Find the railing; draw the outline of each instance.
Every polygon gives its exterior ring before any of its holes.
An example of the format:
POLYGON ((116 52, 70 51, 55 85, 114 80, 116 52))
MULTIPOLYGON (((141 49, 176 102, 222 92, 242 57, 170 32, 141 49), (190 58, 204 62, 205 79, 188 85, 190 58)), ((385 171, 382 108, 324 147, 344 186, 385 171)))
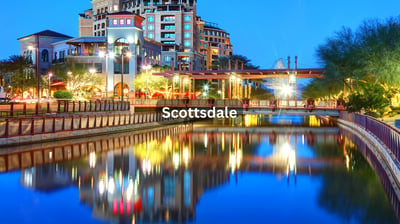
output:
POLYGON ((166 121, 174 119, 167 119, 163 118, 161 113, 151 112, 147 113, 138 113, 134 114, 128 113, 119 113, 83 114, 68 114, 53 116, 18 117, 4 119, 4 121, 0 121, 0 138, 4 138, 22 136, 31 136, 41 134, 53 133, 78 130, 86 130, 110 127, 123 126, 149 123, 166 121))
POLYGON ((91 112, 124 111, 130 111, 130 106, 129 102, 125 102, 108 100, 85 101, 83 102, 79 101, 61 100, 52 102, 34 103, 9 103, 11 104, 0 105, 0 117, 5 117, 36 115, 55 113, 65 113, 70 112, 74 113, 79 112, 91 112))
POLYGON ((323 101, 317 102, 312 105, 308 105, 306 101, 300 100, 278 100, 274 101, 266 100, 248 100, 246 103, 246 100, 233 100, 225 99, 227 100, 218 99, 210 101, 209 99, 197 99, 193 100, 185 99, 175 99, 169 100, 159 99, 161 100, 153 99, 131 99, 130 102, 132 106, 139 107, 204 107, 208 107, 212 106, 219 107, 224 107, 226 106, 234 108, 258 108, 262 109, 263 108, 270 109, 274 108, 301 109, 329 109, 340 110, 343 108, 339 108, 336 101, 323 101))
POLYGON ((392 127, 385 123, 377 120, 377 119, 367 116, 355 113, 349 113, 345 111, 340 112, 340 119, 342 119, 356 124, 362 127, 376 136, 382 143, 386 145, 396 158, 399 162, 400 158, 400 132, 397 128, 392 127))

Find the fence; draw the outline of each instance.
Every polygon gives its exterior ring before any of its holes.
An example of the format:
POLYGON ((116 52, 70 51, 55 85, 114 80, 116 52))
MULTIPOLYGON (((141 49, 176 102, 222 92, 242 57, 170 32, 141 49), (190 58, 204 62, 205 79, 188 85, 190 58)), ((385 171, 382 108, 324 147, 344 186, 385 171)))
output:
POLYGON ((382 143, 386 145, 389 149, 395 156, 398 161, 400 160, 400 132, 397 128, 392 127, 385 123, 377 120, 377 119, 367 116, 355 113, 350 113, 343 111, 340 114, 340 119, 342 119, 356 124, 362 127, 376 136, 382 143))
POLYGON ((33 115, 47 114, 51 113, 84 112, 90 112, 113 111, 130 111, 130 106, 129 102, 125 101, 126 102, 108 100, 100 101, 101 100, 91 101, 83 101, 85 102, 77 101, 63 100, 59 100, 54 102, 36 103, 13 103, 2 105, 0 105, 0 117, 24 116, 33 115))
MULTIPOLYGON (((196 107, 208 107, 212 106, 219 107, 225 107, 225 106, 238 108, 242 108, 247 105, 250 108, 288 108, 303 109, 308 106, 306 101, 302 100, 278 100, 274 101, 266 100, 250 100, 218 99, 214 100, 206 99, 177 99, 167 100, 163 99, 159 100, 151 99, 132 99, 130 103, 136 107, 196 107)), ((321 101, 313 103, 313 108, 318 109, 339 109, 336 101, 321 101)))
POLYGON ((110 127, 131 125, 165 121, 174 119, 164 119, 160 113, 152 112, 147 113, 137 113, 133 114, 127 113, 85 114, 66 114, 59 116, 46 116, 24 117, 7 118, 2 122, 0 122, 0 138, 4 138, 22 136, 30 136, 40 134, 54 133, 67 131, 82 130, 86 130, 110 127))

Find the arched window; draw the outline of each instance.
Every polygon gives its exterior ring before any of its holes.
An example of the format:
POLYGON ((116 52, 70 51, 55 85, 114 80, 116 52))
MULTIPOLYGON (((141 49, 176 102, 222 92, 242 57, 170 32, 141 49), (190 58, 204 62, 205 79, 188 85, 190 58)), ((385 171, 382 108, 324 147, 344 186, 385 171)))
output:
POLYGON ((49 60, 49 54, 48 49, 47 51, 46 49, 42 51, 42 61, 44 62, 48 62, 49 60))
POLYGON ((118 56, 114 64, 114 72, 115 74, 119 74, 123 72, 125 74, 129 74, 129 58, 125 57, 123 57, 124 63, 123 69, 122 66, 122 58, 120 57, 122 52, 126 52, 125 53, 129 51, 129 44, 128 40, 124 38, 119 38, 121 39, 117 39, 114 44, 114 52, 116 56, 118 56))
POLYGON ((114 52, 117 54, 121 54, 121 53, 124 48, 124 51, 129 51, 129 44, 128 40, 124 38, 119 38, 121 39, 117 39, 114 44, 114 52))

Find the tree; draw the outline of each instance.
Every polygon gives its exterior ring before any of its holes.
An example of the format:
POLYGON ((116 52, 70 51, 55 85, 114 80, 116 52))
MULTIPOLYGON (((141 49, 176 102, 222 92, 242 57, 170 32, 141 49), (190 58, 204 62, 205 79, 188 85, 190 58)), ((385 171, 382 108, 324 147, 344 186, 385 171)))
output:
POLYGON ((13 92, 22 94, 26 89, 31 88, 35 88, 37 83, 36 78, 33 71, 32 66, 30 62, 26 57, 14 55, 15 56, 10 56, 10 57, 7 62, 7 70, 9 74, 10 81, 10 85, 13 86, 13 92))
POLYGON ((171 69, 170 68, 165 66, 163 67, 158 66, 154 66, 150 72, 143 71, 136 76, 134 81, 134 85, 136 89, 136 90, 141 92, 146 93, 146 87, 147 85, 149 96, 149 97, 153 96, 153 94, 157 92, 161 92, 165 94, 165 96, 169 96, 171 94, 172 80, 166 78, 162 76, 156 76, 152 74, 154 73, 166 71, 171 69))
POLYGON ((400 17, 398 18, 391 18, 383 22, 375 20, 366 21, 355 31, 345 28, 338 32, 324 44, 318 47, 317 54, 324 69, 324 78, 319 80, 314 80, 304 91, 303 96, 318 98, 334 98, 343 96, 344 88, 350 89, 354 96, 350 96, 352 101, 349 109, 359 110, 359 99, 369 105, 362 105, 363 109, 374 111, 386 105, 387 97, 394 95, 383 93, 381 87, 386 91, 391 91, 400 85, 400 47, 400 17), (377 92, 371 94, 376 96, 376 93, 384 94, 381 98, 382 101, 376 102, 377 98, 366 100, 370 97, 362 92, 372 91, 370 88, 377 92))
POLYGON ((60 68, 56 68, 58 69, 56 77, 63 79, 68 83, 68 88, 75 96, 79 96, 94 97, 90 94, 94 91, 85 91, 84 87, 85 88, 90 89, 103 83, 103 78, 97 74, 92 74, 83 68, 81 68, 72 63, 67 63, 66 69, 60 68))
POLYGON ((396 92, 394 89, 388 88, 382 85, 373 83, 371 84, 367 83, 361 87, 359 91, 354 93, 350 95, 347 103, 345 104, 346 108, 349 112, 359 112, 363 110, 368 114, 377 117, 381 117, 384 113, 386 109, 390 104, 390 100, 396 92))
POLYGON ((228 70, 229 68, 229 59, 231 62, 231 68, 234 69, 235 67, 236 61, 238 61, 238 65, 240 70, 243 61, 243 66, 245 70, 249 70, 258 69, 259 67, 252 64, 250 58, 249 60, 246 56, 240 55, 231 55, 233 56, 223 57, 219 57, 218 60, 213 63, 212 68, 214 70, 220 69, 223 70, 228 70))

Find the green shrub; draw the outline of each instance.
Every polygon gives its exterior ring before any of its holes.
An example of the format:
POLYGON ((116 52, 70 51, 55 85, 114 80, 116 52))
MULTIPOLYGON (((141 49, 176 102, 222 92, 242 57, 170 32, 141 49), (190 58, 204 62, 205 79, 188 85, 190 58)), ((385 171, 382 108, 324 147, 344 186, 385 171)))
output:
POLYGON ((59 99, 71 99, 73 98, 73 94, 71 93, 72 92, 59 90, 54 93, 54 98, 59 99))

